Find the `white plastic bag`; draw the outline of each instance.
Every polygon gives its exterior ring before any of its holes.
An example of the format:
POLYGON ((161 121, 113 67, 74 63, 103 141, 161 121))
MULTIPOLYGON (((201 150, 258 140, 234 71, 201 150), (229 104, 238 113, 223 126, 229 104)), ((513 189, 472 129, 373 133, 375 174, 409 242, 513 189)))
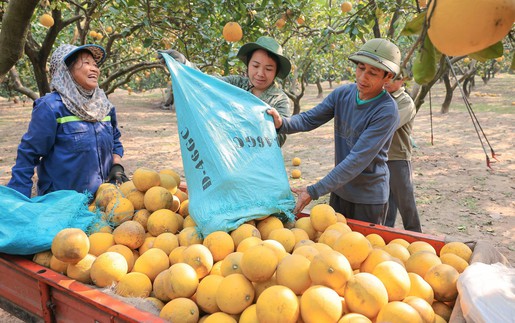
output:
POLYGON ((485 322, 515 322, 515 268, 508 267, 500 263, 490 264, 475 262, 468 267, 460 276, 457 283, 458 291, 460 295, 460 303, 465 320, 468 322, 480 323, 485 322))

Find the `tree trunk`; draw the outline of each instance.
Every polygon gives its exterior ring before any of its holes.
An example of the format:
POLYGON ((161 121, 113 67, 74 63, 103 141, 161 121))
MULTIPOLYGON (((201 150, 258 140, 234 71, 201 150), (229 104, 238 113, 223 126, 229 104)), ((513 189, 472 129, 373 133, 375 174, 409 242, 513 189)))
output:
POLYGON ((441 110, 441 114, 445 114, 449 112, 449 107, 452 101, 453 93, 453 86, 452 88, 450 81, 449 74, 447 71, 442 77, 445 86, 446 92, 445 98, 443 104, 442 102, 441 110))
POLYGON ((16 63, 23 55, 23 50, 25 45, 26 37, 30 27, 30 19, 39 1, 40 0, 32 0, 16 1, 8 1, 7 8, 1 19, 2 27, 0 31, 0 47, 2 51, 0 54, 0 76, 5 75, 16 63))
POLYGON ((318 91, 317 98, 323 98, 323 89, 321 83, 320 77, 317 77, 316 82, 317 89, 318 91))
POLYGON ((13 91, 14 90, 25 95, 34 101, 35 100, 40 97, 39 96, 39 95, 30 89, 25 87, 21 82, 19 75, 15 67, 13 67, 9 72, 9 84, 13 87, 13 91))

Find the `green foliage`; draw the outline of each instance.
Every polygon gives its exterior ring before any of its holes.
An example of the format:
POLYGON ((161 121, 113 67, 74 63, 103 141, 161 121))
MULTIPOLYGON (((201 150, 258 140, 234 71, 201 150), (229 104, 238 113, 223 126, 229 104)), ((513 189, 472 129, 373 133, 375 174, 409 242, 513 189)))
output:
POLYGON ((413 66, 413 74, 415 81, 419 84, 426 84, 432 81, 436 75, 439 56, 431 41, 429 37, 425 37, 424 41, 424 45, 420 49, 415 58, 413 66))

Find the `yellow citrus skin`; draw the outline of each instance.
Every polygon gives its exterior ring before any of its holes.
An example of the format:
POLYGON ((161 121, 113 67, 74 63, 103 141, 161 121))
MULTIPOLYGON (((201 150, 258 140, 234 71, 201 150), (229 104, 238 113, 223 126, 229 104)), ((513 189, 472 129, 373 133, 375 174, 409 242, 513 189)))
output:
POLYGON ((479 51, 488 47, 496 43, 504 38, 512 27, 515 17, 515 1, 511 0, 478 0, 471 2, 467 0, 441 0, 437 1, 432 1, 429 6, 426 17, 429 21, 428 35, 435 47, 441 52, 449 56, 458 56, 465 55, 479 51))

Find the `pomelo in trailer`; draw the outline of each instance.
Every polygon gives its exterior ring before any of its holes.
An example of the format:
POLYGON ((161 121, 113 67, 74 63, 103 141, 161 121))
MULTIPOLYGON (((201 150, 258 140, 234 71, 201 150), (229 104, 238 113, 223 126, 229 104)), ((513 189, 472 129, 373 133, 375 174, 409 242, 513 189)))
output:
POLYGON ((473 1, 463 0, 439 0, 430 2, 426 16, 426 19, 429 23, 428 33, 429 37, 436 48, 441 52, 449 56, 459 56, 477 52, 486 48, 502 40, 508 33, 512 27, 515 20, 515 1, 511 0, 477 0, 473 1))

